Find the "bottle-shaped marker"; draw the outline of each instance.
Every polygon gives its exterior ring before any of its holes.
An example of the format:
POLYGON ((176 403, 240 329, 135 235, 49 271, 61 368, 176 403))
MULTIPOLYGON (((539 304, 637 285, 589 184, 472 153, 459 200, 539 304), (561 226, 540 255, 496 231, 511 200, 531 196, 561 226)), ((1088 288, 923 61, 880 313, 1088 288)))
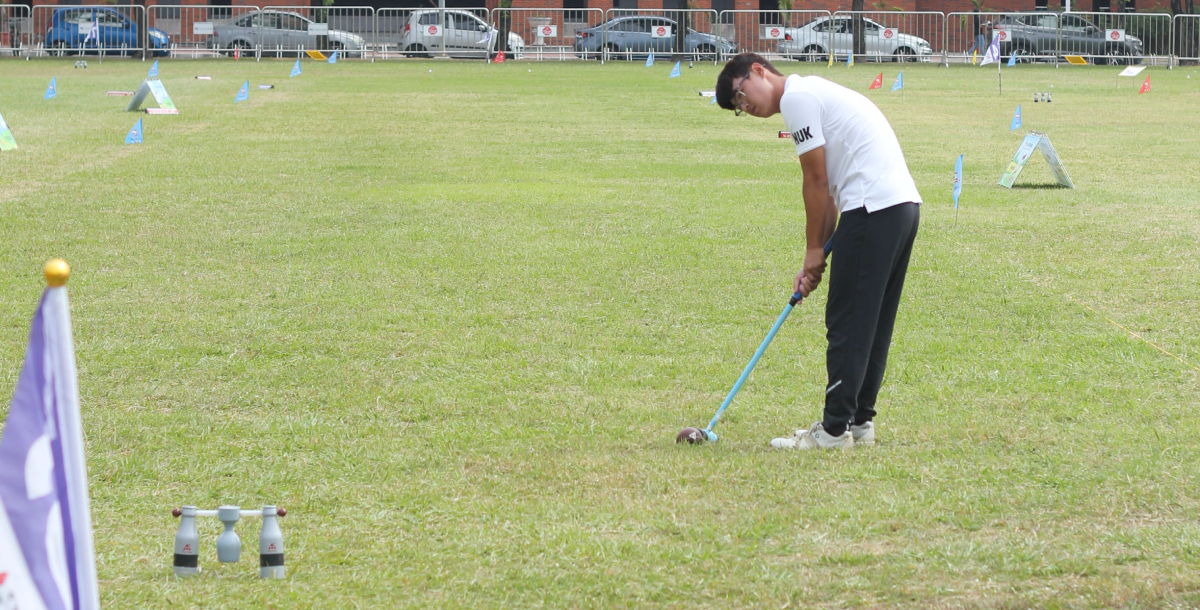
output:
POLYGON ((196 506, 183 506, 179 514, 181 521, 175 538, 173 568, 173 573, 178 576, 187 576, 199 574, 200 570, 198 561, 199 537, 195 522, 196 506))
POLYGON ((268 579, 285 579, 284 552, 284 547, 282 535, 277 516, 279 512, 275 505, 263 506, 263 524, 260 536, 260 577, 268 579))
POLYGON ((217 541, 218 561, 224 563, 235 563, 240 559, 241 542, 234 528, 240 516, 240 506, 220 506, 217 511, 219 520, 224 524, 225 528, 217 541))

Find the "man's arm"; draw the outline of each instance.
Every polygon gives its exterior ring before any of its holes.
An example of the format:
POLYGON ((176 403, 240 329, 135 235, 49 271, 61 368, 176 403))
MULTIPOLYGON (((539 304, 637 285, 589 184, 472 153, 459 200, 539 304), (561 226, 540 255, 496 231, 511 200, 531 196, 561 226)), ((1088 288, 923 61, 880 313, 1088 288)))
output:
POLYGON ((824 246, 832 236, 836 225, 838 212, 830 194, 825 159, 824 147, 821 146, 800 155, 799 159, 802 166, 803 176, 803 196, 806 213, 806 251, 803 269, 797 276, 794 285, 794 290, 802 292, 802 296, 808 296, 819 284, 826 266, 824 252, 824 246))

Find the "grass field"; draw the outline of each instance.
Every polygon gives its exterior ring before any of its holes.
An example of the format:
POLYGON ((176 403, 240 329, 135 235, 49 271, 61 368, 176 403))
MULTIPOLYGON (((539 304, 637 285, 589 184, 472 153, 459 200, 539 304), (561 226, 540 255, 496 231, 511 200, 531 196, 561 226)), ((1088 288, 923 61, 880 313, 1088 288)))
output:
MULTIPOLYGON (((897 67, 884 65, 884 90, 867 93, 892 120, 925 203, 881 404, 879 447, 842 454, 772 453, 768 440, 819 419, 824 375, 823 290, 795 311, 722 422, 718 445, 677 447, 678 429, 706 423, 783 306, 803 255, 803 204, 793 147, 775 137, 783 121, 735 118, 696 95, 715 81, 716 67, 701 64, 668 81, 669 66, 426 62, 305 64, 301 77, 288 79, 291 61, 163 62, 162 75, 181 115, 147 117, 143 146, 121 144, 136 116, 104 91, 136 88, 148 64, 92 60, 85 71, 68 60, 0 61, 0 109, 22 148, 0 154, 0 395, 12 396, 47 258, 67 257, 103 603, 111 608, 655 607, 1174 608, 1200 607, 1200 382, 1200 72, 1149 68, 1151 95, 1112 68, 1006 68, 1000 97, 993 69, 905 67, 903 92, 887 93, 897 67), (230 568, 215 562, 216 520, 202 522, 204 575, 182 582, 169 576, 176 505, 285 505, 288 581, 257 580, 257 521, 242 522, 243 559, 230 568), (1046 164, 1035 157, 1011 191, 994 185, 1022 137, 1007 127, 1018 102, 1027 128, 1048 132, 1078 188, 1056 188, 1046 164), (954 160, 965 153, 965 181, 957 222, 951 201, 954 160), (58 76, 58 99, 40 99, 51 76, 58 76), (1054 91, 1053 104, 1032 104, 1038 91, 1054 91), (251 101, 231 103, 246 78, 251 101)), ((881 69, 792 65, 863 91, 881 69)))

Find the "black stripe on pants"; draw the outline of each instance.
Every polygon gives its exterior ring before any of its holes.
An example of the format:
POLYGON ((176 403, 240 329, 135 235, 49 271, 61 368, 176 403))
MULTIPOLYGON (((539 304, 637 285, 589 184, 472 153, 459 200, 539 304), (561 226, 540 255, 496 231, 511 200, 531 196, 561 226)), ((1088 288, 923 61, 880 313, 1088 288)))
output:
POLYGON ((833 247, 829 273, 829 291, 826 310, 828 379, 823 424, 830 433, 840 434, 848 425, 866 423, 874 418, 877 396, 882 383, 896 316, 912 248, 919 224, 919 204, 905 203, 869 213, 863 208, 841 214, 833 239, 833 247))

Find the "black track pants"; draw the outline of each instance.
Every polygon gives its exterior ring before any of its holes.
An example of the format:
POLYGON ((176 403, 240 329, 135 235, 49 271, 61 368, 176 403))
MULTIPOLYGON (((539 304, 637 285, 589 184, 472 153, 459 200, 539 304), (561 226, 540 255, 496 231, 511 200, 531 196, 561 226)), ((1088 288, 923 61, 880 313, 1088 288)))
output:
POLYGON ((828 431, 839 432, 849 425, 862 423, 874 419, 876 401, 883 379, 896 316, 908 265, 919 222, 919 204, 905 203, 869 213, 863 208, 841 214, 833 239, 833 250, 828 275, 829 291, 826 310, 828 379, 823 424, 828 431))

